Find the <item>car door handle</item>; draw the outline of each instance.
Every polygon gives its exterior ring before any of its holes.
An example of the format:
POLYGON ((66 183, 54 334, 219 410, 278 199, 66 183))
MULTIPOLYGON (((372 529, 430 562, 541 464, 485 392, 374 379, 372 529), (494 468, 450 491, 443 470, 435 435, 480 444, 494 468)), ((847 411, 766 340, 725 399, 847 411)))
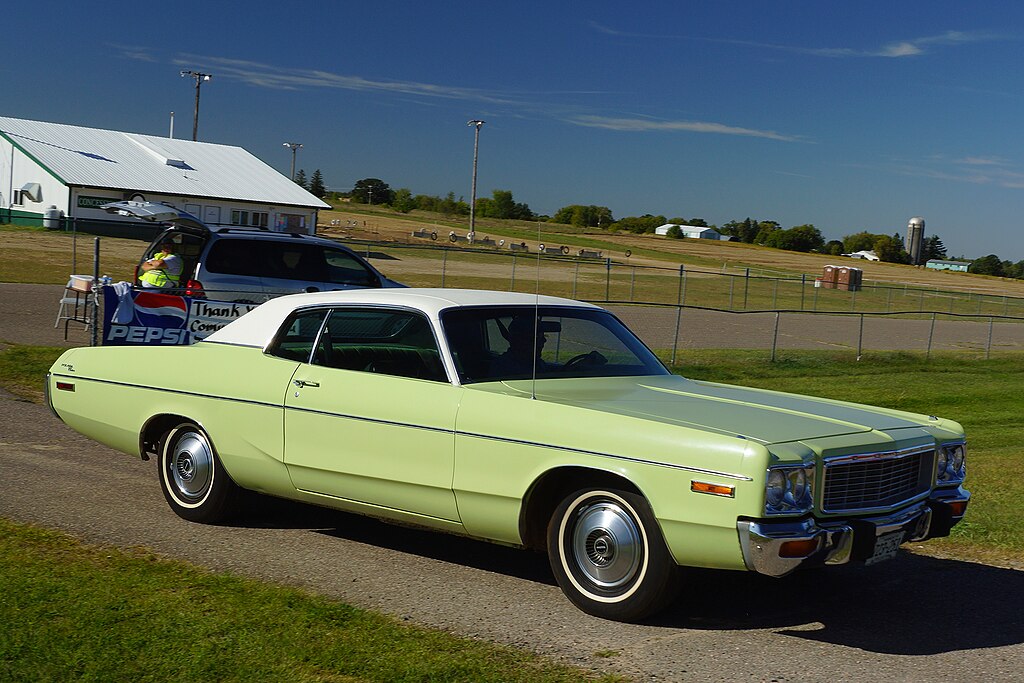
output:
POLYGON ((293 380, 293 382, 296 386, 300 388, 307 387, 318 387, 321 385, 317 382, 315 382, 298 379, 293 380))

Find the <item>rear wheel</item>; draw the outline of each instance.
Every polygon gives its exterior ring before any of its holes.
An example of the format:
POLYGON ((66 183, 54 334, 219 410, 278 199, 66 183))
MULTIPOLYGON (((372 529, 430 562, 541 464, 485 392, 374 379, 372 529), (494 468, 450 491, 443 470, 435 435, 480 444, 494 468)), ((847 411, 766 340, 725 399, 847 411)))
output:
POLYGON ((227 519, 237 511, 241 490, 230 478, 224 470, 208 437, 202 429, 193 423, 185 422, 168 431, 161 440, 159 451, 159 479, 166 500, 174 512, 182 518, 195 522, 214 523, 227 519))
POLYGON ((637 621, 665 608, 679 589, 676 565, 670 556, 646 500, 634 493, 612 489, 591 488, 578 491, 566 497, 553 514, 548 527, 548 548, 550 564, 557 581, 568 598, 583 611, 598 617, 620 621, 637 621))

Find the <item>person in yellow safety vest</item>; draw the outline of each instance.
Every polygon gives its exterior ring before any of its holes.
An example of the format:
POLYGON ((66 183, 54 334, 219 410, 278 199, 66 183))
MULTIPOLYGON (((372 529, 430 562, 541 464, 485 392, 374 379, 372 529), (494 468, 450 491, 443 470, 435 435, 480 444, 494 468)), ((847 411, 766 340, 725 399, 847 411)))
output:
POLYGON ((159 251, 141 265, 142 274, 139 279, 143 288, 159 288, 164 289, 178 286, 183 267, 183 263, 180 257, 174 254, 175 244, 169 240, 164 240, 159 247, 159 251))

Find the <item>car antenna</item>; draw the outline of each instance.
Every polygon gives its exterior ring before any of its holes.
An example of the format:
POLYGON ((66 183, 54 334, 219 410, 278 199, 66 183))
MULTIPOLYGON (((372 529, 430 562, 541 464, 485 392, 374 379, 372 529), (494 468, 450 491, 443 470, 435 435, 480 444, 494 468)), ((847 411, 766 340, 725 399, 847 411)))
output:
POLYGON ((537 260, 536 278, 535 285, 535 303, 533 345, 531 352, 532 361, 531 390, 531 398, 536 401, 536 386, 537 376, 539 340, 540 329, 539 322, 539 307, 540 287, 541 265, 541 255, 544 250, 543 244, 541 242, 541 225, 538 220, 537 227, 537 237, 538 241, 537 260))

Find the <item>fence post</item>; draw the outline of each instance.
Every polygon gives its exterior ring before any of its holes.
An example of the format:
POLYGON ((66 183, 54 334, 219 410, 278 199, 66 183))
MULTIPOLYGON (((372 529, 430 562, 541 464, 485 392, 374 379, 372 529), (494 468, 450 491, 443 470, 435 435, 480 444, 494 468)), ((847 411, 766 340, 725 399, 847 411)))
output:
POLYGON ((775 278, 773 284, 773 288, 772 307, 773 309, 777 308, 777 294, 779 282, 779 278, 775 278))
POLYGON ((576 300, 579 266, 580 262, 578 257, 575 261, 574 275, 573 282, 572 290, 572 294, 571 298, 576 300))
POLYGON ((633 303, 634 297, 635 279, 635 275, 636 267, 632 265, 631 269, 631 273, 630 294, 629 301, 633 303))
POLYGON ((677 305, 683 305, 685 286, 685 266, 680 263, 679 270, 679 278, 677 296, 677 305))
POLYGON ((677 316, 674 335, 672 357, 671 363, 674 367, 676 363, 678 347, 678 343, 681 320, 681 315, 683 308, 680 304, 677 308, 677 316))
POLYGON ((744 297, 743 300, 743 309, 746 310, 748 305, 749 279, 750 277, 750 269, 748 266, 745 270, 744 297))
POLYGON ((515 276, 516 264, 516 253, 512 251, 512 270, 511 275, 510 286, 509 291, 514 291, 515 276))
POLYGON ((735 278, 729 275, 725 275, 729 278, 730 285, 729 300, 729 309, 730 311, 734 310, 733 304, 734 298, 734 290, 735 278))
POLYGON ((779 326, 780 316, 780 312, 776 311, 775 318, 773 336, 772 343, 771 358, 771 362, 775 362, 776 358, 777 340, 779 326))
POLYGON ((864 314, 862 312, 859 317, 860 318, 859 323, 858 346, 857 357, 858 362, 862 357, 863 339, 864 318, 864 314))
POLYGON ((77 273, 77 218, 72 218, 72 264, 71 273, 77 273))
POLYGON ((852 292, 851 302, 851 311, 856 312, 856 306, 857 290, 858 289, 854 288, 850 291, 852 292))
POLYGON ((814 289, 813 305, 812 309, 815 313, 817 310, 817 304, 818 298, 819 288, 817 285, 814 289))
POLYGON ((930 359, 930 354, 932 346, 936 317, 936 313, 933 311, 932 315, 926 355, 926 359, 930 359))
POLYGON ((445 288, 446 268, 446 264, 448 252, 447 247, 443 250, 442 261, 441 284, 441 288, 445 288))
POLYGON ((991 350, 993 335, 993 330, 994 320, 991 316, 989 319, 989 327, 987 344, 986 349, 986 360, 990 359, 991 350))
POLYGON ((892 286, 886 288, 887 290, 887 303, 886 312, 891 312, 892 292, 892 286))
POLYGON ((94 238, 94 251, 93 284, 89 295, 93 300, 91 320, 91 335, 90 346, 98 346, 98 320, 99 292, 101 291, 98 287, 99 283, 100 263, 100 237, 94 238))
POLYGON ((610 257, 606 257, 606 286, 605 301, 610 301, 610 275, 612 267, 612 262, 610 257))
POLYGON ((806 278, 806 273, 801 273, 801 299, 800 310, 802 311, 804 310, 805 300, 806 278))

